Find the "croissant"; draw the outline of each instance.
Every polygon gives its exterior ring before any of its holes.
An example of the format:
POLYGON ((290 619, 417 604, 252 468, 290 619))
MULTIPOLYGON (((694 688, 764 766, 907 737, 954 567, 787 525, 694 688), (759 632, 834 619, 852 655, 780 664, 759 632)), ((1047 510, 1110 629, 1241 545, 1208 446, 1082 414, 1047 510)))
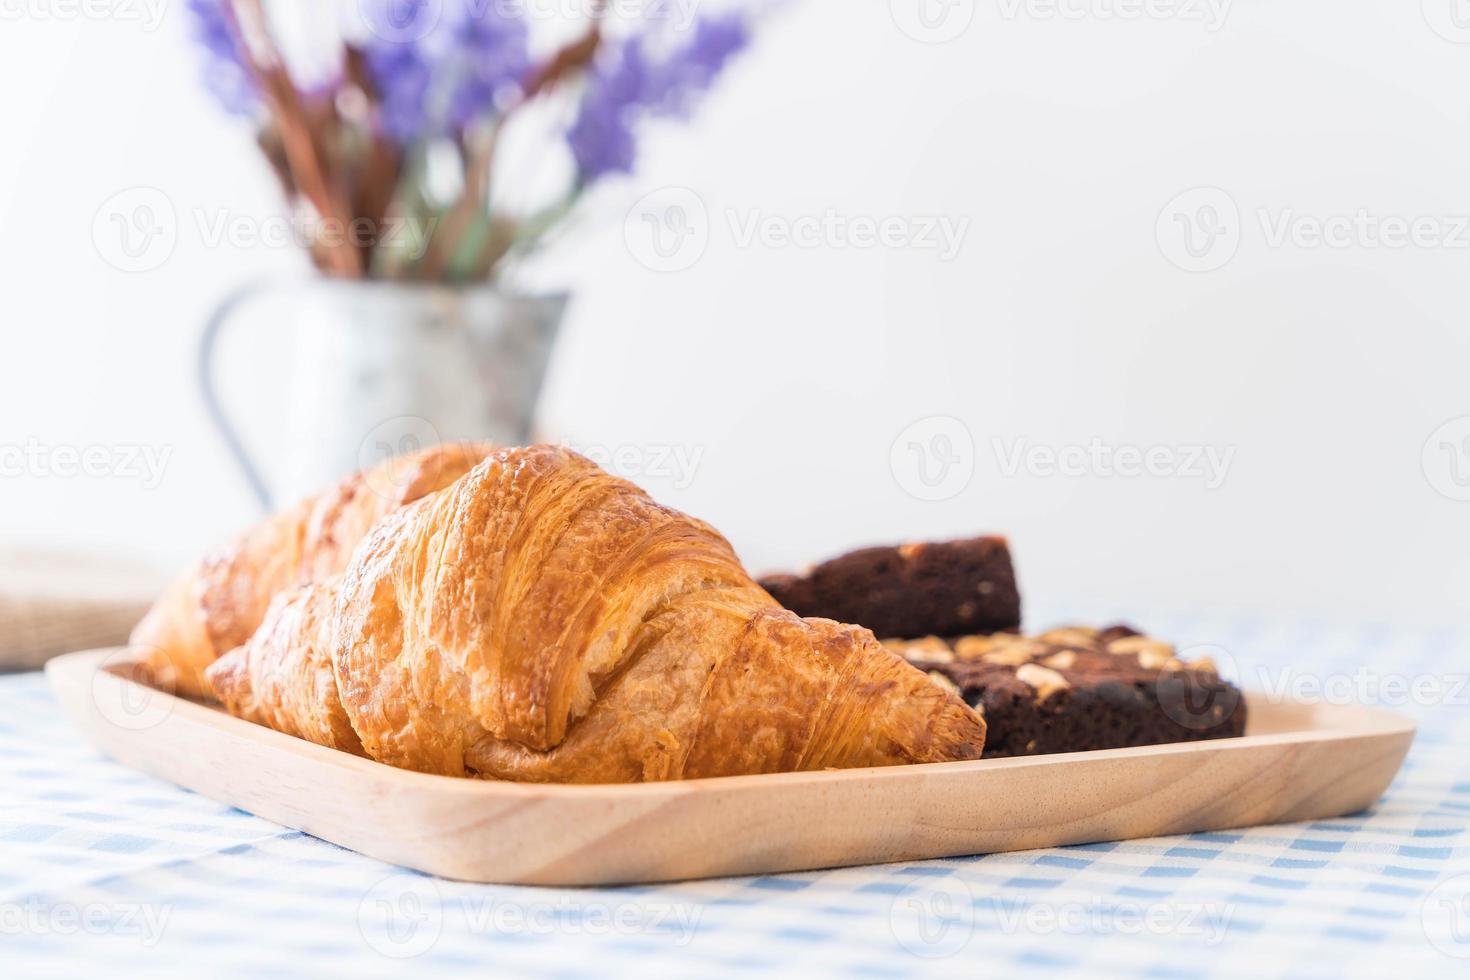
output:
POLYGON ((272 598, 285 588, 340 576, 354 549, 374 523, 393 510, 453 483, 489 454, 491 447, 473 444, 440 446, 389 460, 377 468, 350 476, 332 489, 264 521, 203 561, 169 586, 132 633, 130 644, 135 658, 154 682, 186 696, 201 698, 209 694, 203 671, 220 655, 247 641, 261 624, 272 598))
POLYGON ((339 581, 309 585, 278 597, 250 642, 218 660, 206 673, 215 694, 234 715, 395 766, 429 773, 536 782, 632 782, 980 758, 985 723, 969 706, 882 647, 868 630, 786 612, 749 577, 724 538, 709 525, 657 504, 639 489, 569 450, 540 446, 497 451, 452 486, 388 515, 364 538, 339 581))

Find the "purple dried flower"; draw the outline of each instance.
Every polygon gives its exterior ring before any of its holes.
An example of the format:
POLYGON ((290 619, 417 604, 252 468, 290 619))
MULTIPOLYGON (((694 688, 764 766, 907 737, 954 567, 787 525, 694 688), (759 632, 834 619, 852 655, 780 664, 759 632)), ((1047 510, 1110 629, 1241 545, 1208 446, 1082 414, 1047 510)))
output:
POLYGON ((480 0, 452 0, 447 10, 427 0, 381 0, 369 9, 369 25, 376 39, 368 50, 368 64, 382 101, 384 127, 393 137, 405 141, 463 128, 495 111, 500 99, 526 74, 530 63, 527 25, 497 5, 480 0))
POLYGON ((425 126, 432 73, 421 46, 422 39, 433 29, 438 10, 426 0, 378 0, 359 5, 373 39, 366 48, 367 69, 378 92, 381 126, 390 137, 405 141, 413 139, 425 126))
POLYGON ((390 44, 374 47, 367 55, 368 67, 378 91, 382 127, 387 134, 399 140, 411 140, 423 129, 430 82, 430 69, 414 46, 406 44, 390 44))
POLYGON ((450 126, 460 128, 494 111, 502 97, 524 78, 530 67, 528 29, 522 21, 498 12, 500 5, 464 0, 464 4, 451 28, 452 50, 448 63, 454 81, 448 112, 450 126))
POLYGON ((622 43, 615 63, 609 68, 595 73, 567 137, 582 180, 589 183, 608 173, 631 173, 636 157, 636 144, 633 130, 635 111, 649 88, 649 70, 641 39, 635 38, 622 43))
POLYGON ((620 44, 611 63, 595 71, 567 138, 583 182, 588 184, 611 173, 631 173, 636 157, 635 126, 642 115, 685 115, 691 110, 697 98, 709 87, 732 56, 745 47, 750 39, 749 27, 738 14, 701 19, 690 42, 656 65, 650 62, 644 37, 634 36, 620 44))
POLYGON ((731 58, 750 43, 749 25, 737 15, 704 18, 697 24, 694 37, 688 46, 664 66, 658 80, 661 93, 650 93, 652 111, 664 114, 687 114, 697 96, 707 90, 731 58))
POLYGON ((204 80, 207 88, 229 113, 237 115, 253 115, 260 107, 260 98, 242 52, 236 40, 225 5, 230 0, 188 0, 187 7, 192 23, 192 35, 206 49, 207 57, 204 66, 204 80))

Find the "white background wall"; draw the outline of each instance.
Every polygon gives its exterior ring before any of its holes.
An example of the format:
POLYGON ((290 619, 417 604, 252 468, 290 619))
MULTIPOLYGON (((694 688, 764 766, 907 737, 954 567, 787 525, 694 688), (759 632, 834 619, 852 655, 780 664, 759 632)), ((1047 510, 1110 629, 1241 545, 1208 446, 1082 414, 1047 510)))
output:
MULTIPOLYGON (((1151 7, 1174 16, 1119 20, 1107 0, 1069 0, 1065 18, 1043 2, 954 0, 951 42, 924 44, 904 33, 886 0, 804 0, 779 16, 689 130, 658 134, 639 177, 599 196, 585 229, 539 278, 573 287, 578 298, 543 406, 543 430, 584 446, 678 446, 701 456, 692 481, 650 476, 656 494, 719 525, 756 569, 802 563, 858 544, 997 530, 1011 534, 1028 595, 1044 605, 1115 609, 1165 605, 1450 623, 1470 612, 1470 503, 1457 501, 1456 464, 1470 480, 1470 422, 1425 446, 1442 423, 1470 416, 1470 276, 1470 47, 1448 19, 1449 3, 1234 2, 1218 24, 1205 4, 1151 7), (994 441, 1058 450, 1097 438, 1110 447, 1203 447, 1234 455, 1220 487, 1190 476, 1005 474, 994 441), (805 216, 969 222, 956 257, 921 248, 741 245, 730 213, 790 225, 805 216), (704 255, 686 271, 658 274, 640 264, 622 216, 644 193, 673 185, 691 188, 706 212, 704 255), (932 445, 934 415, 958 418, 948 499, 922 501, 907 442, 932 445), (1200 202, 1218 206, 1224 229, 1202 272, 1183 271, 1182 224, 1200 202), (1366 213, 1344 248, 1311 244, 1311 222, 1366 213), (1376 236, 1423 217, 1419 243, 1375 248, 1376 236), (1299 237, 1272 243, 1283 218, 1299 237)), ((230 286, 259 276, 303 274, 303 258, 285 248, 208 246, 186 221, 170 260, 152 272, 126 275, 102 261, 91 232, 99 205, 134 184, 161 189, 180 211, 270 216, 278 202, 247 135, 206 100, 176 1, 153 31, 124 16, 80 20, 38 0, 9 0, 0 42, 0 444, 147 446, 171 452, 162 483, 147 489, 134 478, 0 478, 0 542, 124 553, 170 568, 253 517, 251 501, 204 420, 191 377, 199 321, 230 286)), ((234 345, 226 384, 267 445, 284 399, 276 363, 288 337, 260 331, 234 345)))

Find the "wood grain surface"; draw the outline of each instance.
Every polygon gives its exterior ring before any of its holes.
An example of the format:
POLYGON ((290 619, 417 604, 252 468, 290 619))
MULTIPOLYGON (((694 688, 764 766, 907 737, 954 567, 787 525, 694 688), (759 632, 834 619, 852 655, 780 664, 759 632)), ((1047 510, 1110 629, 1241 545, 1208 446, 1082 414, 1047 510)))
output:
POLYGON ((1249 694, 1250 726, 1244 738, 1038 757, 858 770, 752 776, 639 785, 558 786, 448 778, 403 771, 312 744, 228 716, 216 708, 175 697, 130 680, 124 650, 69 654, 46 665, 51 684, 73 721, 101 751, 131 766, 230 805, 382 860, 452 879, 515 884, 598 885, 788 871, 1025 849, 1327 818, 1363 810, 1379 798, 1401 765, 1415 732, 1411 721, 1375 708, 1275 703, 1249 694))

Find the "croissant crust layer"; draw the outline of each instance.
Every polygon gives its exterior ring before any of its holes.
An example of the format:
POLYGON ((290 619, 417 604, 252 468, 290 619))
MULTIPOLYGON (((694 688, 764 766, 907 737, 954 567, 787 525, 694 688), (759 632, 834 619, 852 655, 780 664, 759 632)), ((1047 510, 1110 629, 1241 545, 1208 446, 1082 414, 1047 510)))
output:
POLYGON ((567 449, 538 446, 494 452, 460 480, 386 516, 368 532, 335 584, 308 586, 278 600, 251 641, 208 669, 213 690, 231 712, 278 729, 399 767, 432 773, 544 782, 625 782, 976 759, 984 746, 984 722, 971 708, 881 646, 866 629, 788 613, 749 578, 728 543, 711 526, 654 502, 644 492, 567 449))
POLYGON ((260 626, 277 594, 295 586, 334 579, 344 571, 354 549, 371 527, 386 514, 455 482, 489 454, 488 445, 448 444, 390 459, 377 467, 349 477, 330 490, 271 517, 207 557, 173 583, 134 630, 130 642, 135 657, 158 685, 198 699, 210 694, 203 671, 220 656, 248 641, 260 626))

